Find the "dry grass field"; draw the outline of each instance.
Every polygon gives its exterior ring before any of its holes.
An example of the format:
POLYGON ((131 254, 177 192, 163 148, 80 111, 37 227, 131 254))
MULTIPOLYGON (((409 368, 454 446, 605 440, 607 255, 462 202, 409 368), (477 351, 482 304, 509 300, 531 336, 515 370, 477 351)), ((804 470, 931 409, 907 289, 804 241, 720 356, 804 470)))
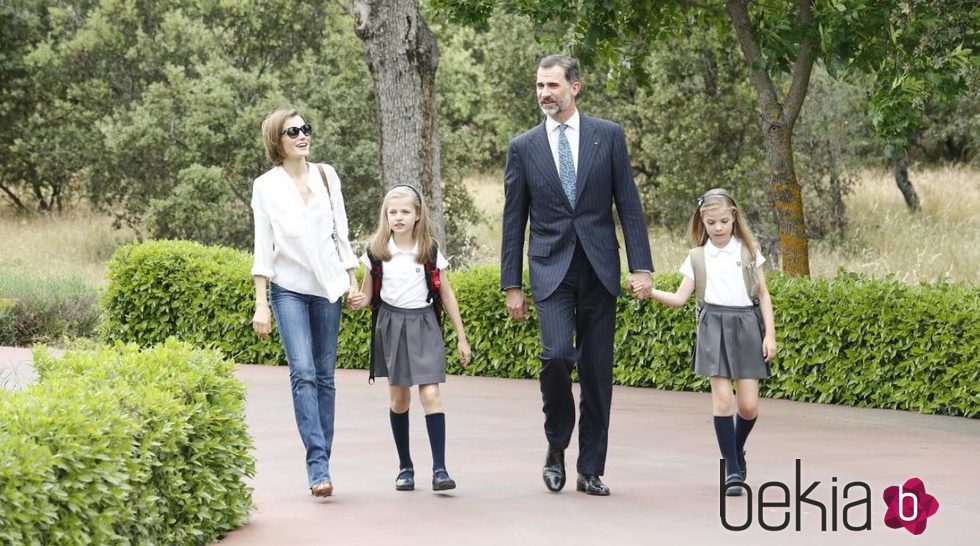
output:
MULTIPOLYGON (((843 244, 834 245, 820 240, 811 242, 811 271, 814 276, 834 276, 839 269, 880 277, 890 275, 907 282, 933 282, 940 280, 980 283, 980 171, 959 167, 912 171, 911 176, 922 203, 922 209, 917 215, 909 213, 889 171, 865 171, 846 201, 849 224, 843 244)), ((467 179, 466 184, 484 218, 474 229, 480 248, 477 261, 481 263, 497 263, 499 259, 500 225, 503 200, 502 176, 498 173, 467 179)), ((675 271, 689 249, 682 233, 656 227, 649 230, 654 261, 659 271, 675 271)))
POLYGON ((845 244, 837 248, 818 242, 811 247, 811 270, 814 275, 831 276, 841 267, 848 271, 877 276, 890 274, 906 282, 934 282, 942 279, 980 283, 980 171, 953 167, 910 173, 922 204, 922 210, 917 214, 909 214, 890 172, 866 172, 846 200, 849 223, 845 244))
MULTIPOLYGON (((814 276, 833 276, 838 269, 876 276, 892 275, 906 282, 933 282, 944 279, 959 282, 980 283, 980 171, 956 167, 911 172, 912 178, 922 202, 922 212, 909 214, 889 172, 865 172, 846 201, 849 225, 843 244, 835 245, 822 241, 811 242, 811 269, 814 276)), ((45 277, 76 277, 96 286, 103 283, 106 263, 118 245, 133 239, 132 232, 114 230, 109 219, 84 210, 77 210, 61 216, 19 217, 0 207, 0 274, 9 271, 45 277)), ((478 246, 477 263, 494 264, 499 262, 500 225, 503 202, 502 176, 498 173, 468 178, 465 182, 483 218, 473 229, 478 246)), ((687 253, 687 245, 682 233, 654 227, 650 232, 654 261, 659 271, 675 271, 687 253)))
POLYGON ((10 270, 30 276, 67 278, 74 277, 96 286, 103 282, 106 264, 117 246, 134 238, 129 231, 112 229, 110 219, 81 209, 57 216, 38 216, 26 217, 14 215, 0 207, 0 274, 10 270))

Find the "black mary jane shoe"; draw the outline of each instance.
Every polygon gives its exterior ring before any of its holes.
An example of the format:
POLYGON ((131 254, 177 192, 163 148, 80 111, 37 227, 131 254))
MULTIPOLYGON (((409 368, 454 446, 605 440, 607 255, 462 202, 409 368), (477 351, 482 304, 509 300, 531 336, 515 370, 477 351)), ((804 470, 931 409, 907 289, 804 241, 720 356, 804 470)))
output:
POLYGON ((584 492, 589 495, 600 496, 606 496, 610 495, 610 489, 603 483, 598 475, 589 475, 579 474, 576 481, 576 489, 580 492, 584 492))
POLYGON ((433 491, 444 491, 454 489, 456 488, 456 484, 445 469, 440 469, 433 472, 432 487, 433 491))
POLYGON ((414 468, 401 468, 395 482, 395 488, 399 491, 411 491, 415 489, 414 472, 414 468))
POLYGON ((562 490, 566 482, 566 477, 564 455, 564 450, 553 446, 549 446, 542 474, 543 479, 547 489, 552 492, 558 492, 562 490))
POLYGON ((735 473, 728 476, 725 483, 725 496, 742 496, 743 492, 743 488, 740 484, 742 481, 739 473, 735 473), (739 483, 739 485, 731 485, 729 484, 739 483))

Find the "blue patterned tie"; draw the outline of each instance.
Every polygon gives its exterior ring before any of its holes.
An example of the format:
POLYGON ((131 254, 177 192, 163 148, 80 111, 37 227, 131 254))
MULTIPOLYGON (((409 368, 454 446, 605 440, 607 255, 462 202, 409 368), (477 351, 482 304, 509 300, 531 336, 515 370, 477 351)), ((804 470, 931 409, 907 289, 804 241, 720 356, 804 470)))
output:
POLYGON ((570 143, 565 133, 567 126, 566 124, 559 124, 558 148, 559 166, 559 175, 563 189, 569 201, 574 209, 576 200, 576 175, 570 143))

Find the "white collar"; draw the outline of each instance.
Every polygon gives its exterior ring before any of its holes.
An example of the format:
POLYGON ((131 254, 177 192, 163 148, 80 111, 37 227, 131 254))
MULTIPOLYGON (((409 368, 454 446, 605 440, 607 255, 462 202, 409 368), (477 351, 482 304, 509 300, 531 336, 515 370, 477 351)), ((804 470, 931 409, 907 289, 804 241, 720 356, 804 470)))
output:
MULTIPOLYGON (((564 123, 567 127, 577 131, 580 125, 580 116, 577 107, 572 116, 564 123)), ((546 116, 545 122, 547 134, 550 134, 558 128, 561 124, 549 116, 546 116)))
POLYGON ((393 236, 389 237, 388 248, 392 255, 399 254, 409 254, 413 255, 417 254, 418 250, 418 245, 417 240, 410 251, 402 250, 396 245, 394 241, 393 236))
POLYGON ((733 235, 724 247, 716 247, 709 238, 705 245, 705 252, 712 257, 716 257, 722 253, 734 255, 742 243, 733 235))

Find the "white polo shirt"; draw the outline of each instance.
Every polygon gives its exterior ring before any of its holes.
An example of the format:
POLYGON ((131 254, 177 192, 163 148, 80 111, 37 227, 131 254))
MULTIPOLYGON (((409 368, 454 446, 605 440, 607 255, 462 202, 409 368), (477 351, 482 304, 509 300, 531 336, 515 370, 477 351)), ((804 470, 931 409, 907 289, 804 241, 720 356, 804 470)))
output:
POLYGON ((330 188, 330 198, 314 163, 308 165, 307 180, 311 196, 305 204, 292 179, 280 165, 273 168, 254 180, 251 204, 254 216, 254 259, 251 274, 266 277, 280 286, 294 292, 323 297, 334 302, 345 293, 351 282, 346 271, 357 266, 357 259, 351 248, 348 236, 348 222, 339 177, 331 166, 323 165, 330 188), (339 256, 331 237, 335 221, 338 235, 339 256))
MULTIPOLYGON (((704 244, 706 280, 705 293, 704 298, 706 303, 727 306, 751 306, 752 302, 747 293, 742 273, 741 255, 742 243, 737 237, 732 236, 728 244, 722 248, 716 247, 710 240, 704 244)), ((686 278, 694 280, 694 273, 689 254, 679 270, 686 278)), ((761 266, 766 260, 757 248, 756 253, 756 267, 761 266)))
MULTIPOLYGON (((389 239, 388 248, 392 255, 391 259, 383 263, 383 273, 381 293, 381 299, 390 305, 406 309, 417 309, 431 305, 426 300, 428 296, 428 289, 425 277, 424 265, 415 262, 415 256, 418 251, 417 243, 410 251, 400 250, 395 244, 393 239, 389 239)), ((441 252, 437 251, 436 265, 438 269, 447 269, 450 265, 441 252)), ((366 251, 359 260, 368 268, 368 275, 371 265, 366 251)))

